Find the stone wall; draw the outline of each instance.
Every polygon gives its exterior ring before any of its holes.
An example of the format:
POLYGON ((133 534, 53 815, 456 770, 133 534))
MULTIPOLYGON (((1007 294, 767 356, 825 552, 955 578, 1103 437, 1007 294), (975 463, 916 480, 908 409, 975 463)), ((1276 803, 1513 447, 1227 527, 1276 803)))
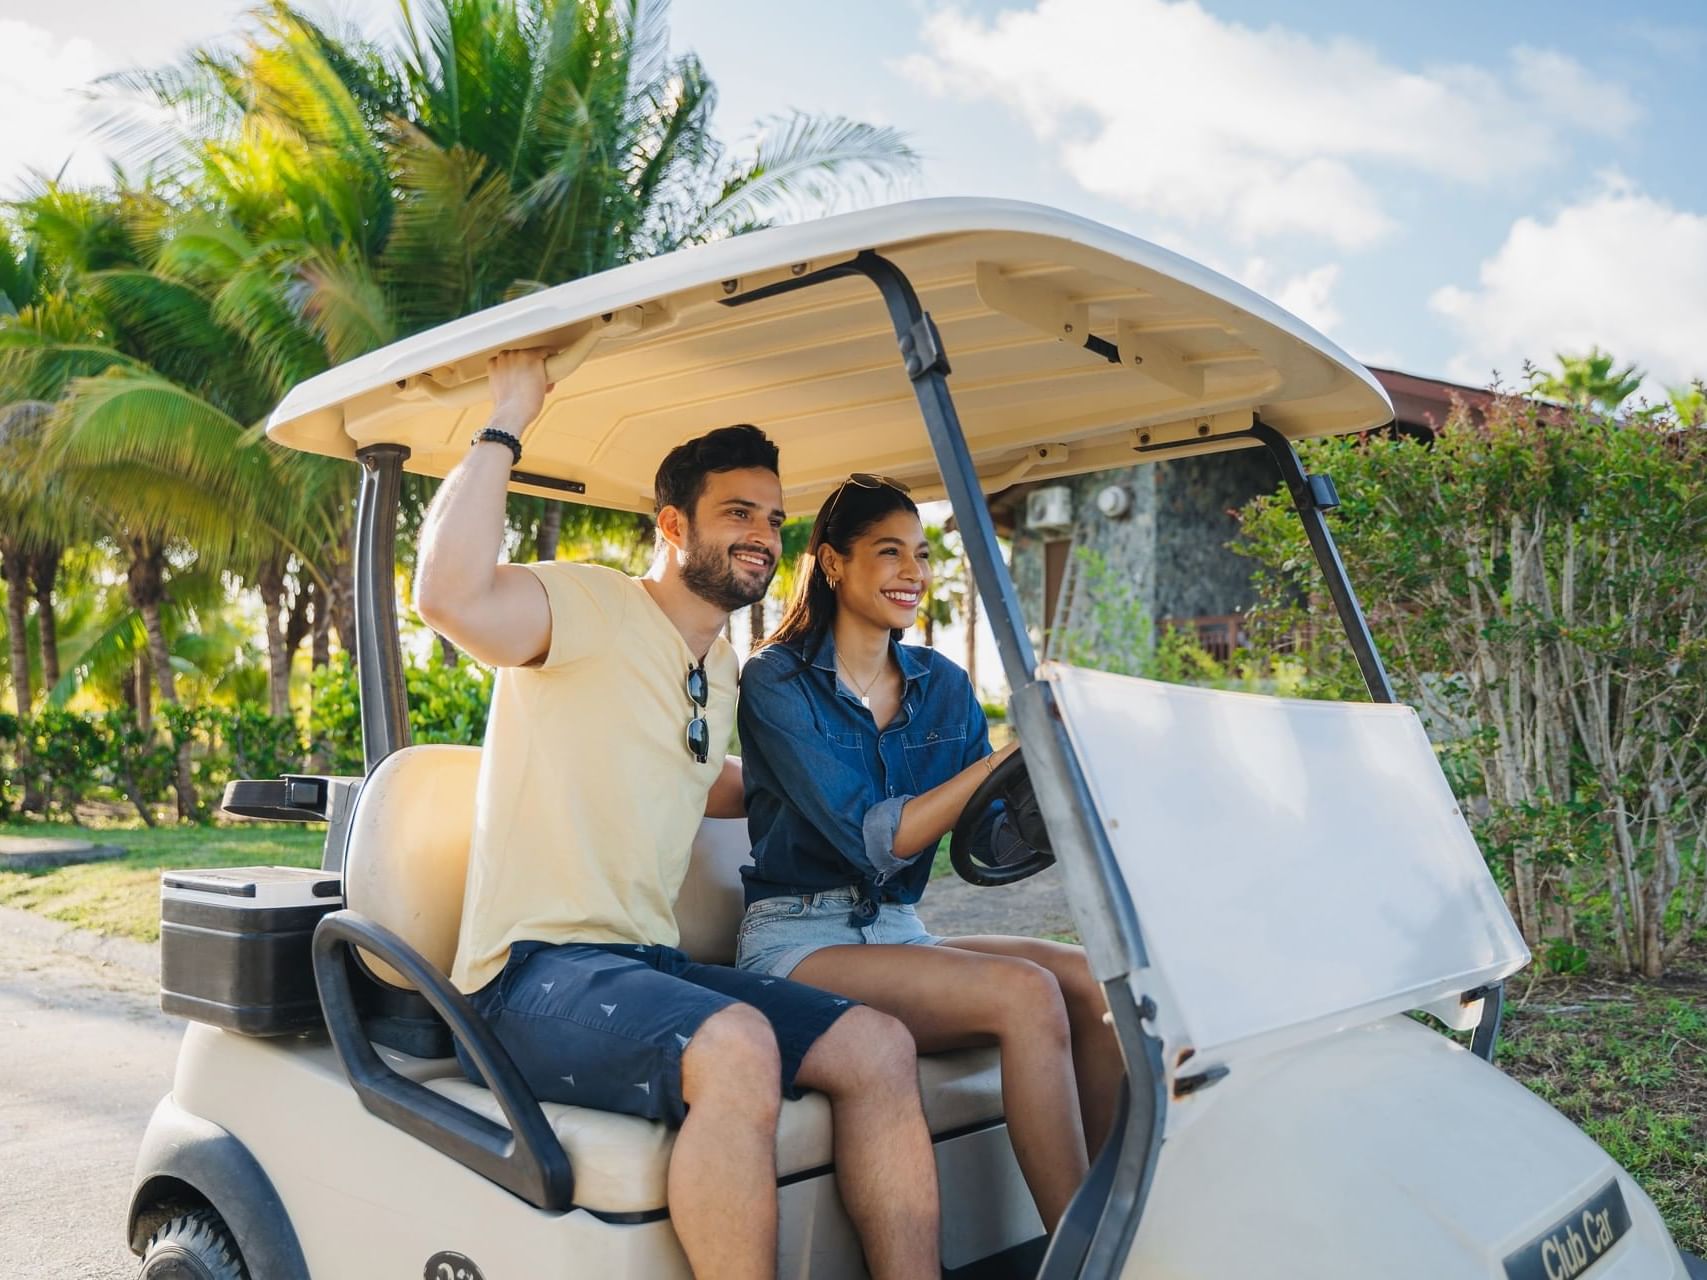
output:
MULTIPOLYGON (((1226 548, 1238 528, 1231 512, 1257 493, 1270 491, 1280 482, 1271 462, 1259 451, 1239 451, 1088 474, 1061 482, 1072 490, 1074 520, 1083 524, 1082 544, 1103 555, 1116 589, 1127 589, 1152 622, 1165 617, 1215 616, 1244 611, 1253 601, 1250 564, 1226 548), (1127 514, 1110 520, 1096 509, 1097 494, 1113 485, 1125 489, 1131 498, 1127 514)), ((1011 569, 1027 624, 1041 653, 1043 621, 1047 613, 1044 589, 1047 542, 1070 539, 1071 531, 1040 533, 1024 528, 1024 500, 1017 505, 1011 569)), ((1071 611, 1076 624, 1086 616, 1087 602, 1082 593, 1071 611)))
POLYGON ((1158 619, 1224 615, 1247 610, 1255 601, 1251 585, 1252 562, 1227 549, 1239 529, 1233 512, 1260 493, 1273 491, 1281 483, 1277 470, 1265 451, 1251 449, 1157 463, 1155 483, 1157 494, 1156 584, 1153 615, 1158 619))

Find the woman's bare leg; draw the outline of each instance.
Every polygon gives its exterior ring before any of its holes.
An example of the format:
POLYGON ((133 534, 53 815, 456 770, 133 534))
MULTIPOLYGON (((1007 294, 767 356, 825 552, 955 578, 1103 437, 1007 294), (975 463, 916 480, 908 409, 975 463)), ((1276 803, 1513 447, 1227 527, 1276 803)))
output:
POLYGON ((1024 958, 1047 969, 1057 980, 1067 1009, 1071 1030, 1073 1060, 1087 1149, 1093 1159, 1111 1130, 1125 1067, 1114 1032, 1103 1020, 1108 1008, 1104 992, 1089 970, 1083 948, 1044 939, 997 935, 980 936, 949 939, 944 945, 988 954, 1024 958))
POLYGON ((954 948, 907 945, 830 946, 812 954, 788 975, 791 979, 857 999, 900 1020, 912 1033, 921 1053, 995 1043, 1001 1048, 1003 1101, 1010 1137, 1021 1169, 1046 1228, 1052 1231, 1088 1170, 1072 1064, 1070 1026, 1059 983, 1049 971, 1028 959, 954 948))

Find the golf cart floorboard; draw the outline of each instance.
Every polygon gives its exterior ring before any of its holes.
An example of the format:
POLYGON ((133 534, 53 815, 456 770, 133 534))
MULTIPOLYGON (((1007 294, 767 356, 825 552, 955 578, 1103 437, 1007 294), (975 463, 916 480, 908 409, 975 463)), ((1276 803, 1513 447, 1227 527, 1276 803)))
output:
POLYGON ((1686 1251, 1680 1251, 1687 1273, 1691 1280, 1707 1280, 1707 1261, 1686 1251))
POLYGON ((1041 1266, 1048 1243, 1048 1236, 1039 1236, 958 1268, 945 1268, 942 1273, 943 1280, 1016 1280, 1035 1276, 1041 1266))

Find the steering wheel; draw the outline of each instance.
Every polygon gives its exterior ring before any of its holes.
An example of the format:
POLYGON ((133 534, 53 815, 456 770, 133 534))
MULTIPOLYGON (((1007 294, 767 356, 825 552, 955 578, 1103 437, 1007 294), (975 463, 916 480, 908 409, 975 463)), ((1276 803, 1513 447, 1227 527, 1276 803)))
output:
POLYGON ((1056 862, 1040 819, 1036 815, 1036 804, 1021 750, 1016 750, 982 781, 963 809, 953 829, 950 844, 950 857, 954 870, 966 881, 978 886, 993 886, 1014 883, 1039 872, 1056 862), (1005 865, 988 864, 974 858, 972 852, 975 831, 985 812, 998 800, 1005 800, 1021 832, 1033 846, 1033 852, 1021 861, 1005 865))

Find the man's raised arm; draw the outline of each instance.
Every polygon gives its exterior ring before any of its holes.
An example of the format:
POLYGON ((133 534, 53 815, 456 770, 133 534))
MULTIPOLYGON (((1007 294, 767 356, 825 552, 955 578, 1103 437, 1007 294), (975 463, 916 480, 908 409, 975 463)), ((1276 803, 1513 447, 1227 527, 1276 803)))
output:
MULTIPOLYGON (((414 603, 422 620, 478 660, 492 666, 524 666, 544 659, 551 645, 551 614, 544 589, 534 574, 518 566, 498 564, 504 536, 507 483, 514 459, 510 447, 499 440, 474 443, 466 457, 449 473, 432 502, 423 525, 414 603)), ((518 438, 540 411, 547 388, 542 351, 507 351, 491 359, 488 370, 494 408, 488 425, 518 438)))

